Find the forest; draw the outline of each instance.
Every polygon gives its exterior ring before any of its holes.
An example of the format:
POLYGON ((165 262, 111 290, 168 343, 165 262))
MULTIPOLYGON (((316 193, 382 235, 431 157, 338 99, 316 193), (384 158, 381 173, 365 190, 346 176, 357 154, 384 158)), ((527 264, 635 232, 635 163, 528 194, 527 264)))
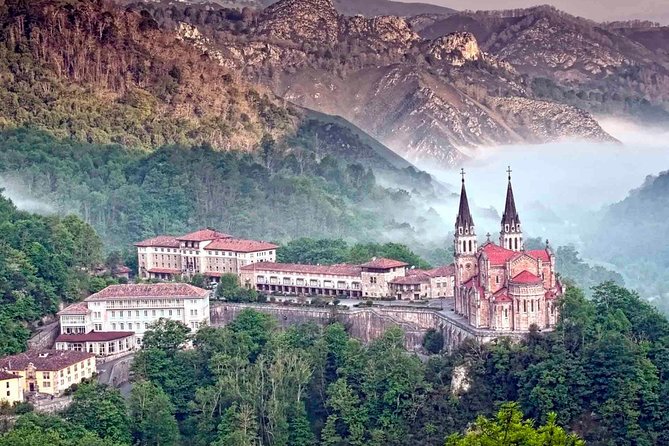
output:
POLYGON ((581 445, 584 439, 588 445, 643 446, 667 444, 669 431, 669 321, 633 292, 612 283, 597 285, 591 300, 577 288, 570 288, 562 301, 562 314, 557 331, 550 333, 531 332, 522 342, 499 341, 483 345, 465 342, 457 351, 432 354, 425 361, 403 349, 403 332, 393 328, 367 346, 348 336, 345 327, 335 321, 323 328, 312 324, 294 326, 282 332, 272 317, 248 309, 225 328, 203 328, 195 335, 176 321, 158 321, 145 338, 146 347, 135 357, 133 392, 126 403, 117 391, 94 384, 81 385, 74 394, 74 402, 68 410, 54 417, 28 413, 19 417, 14 429, 0 435, 0 445, 183 445, 249 446, 272 445, 310 446, 323 445, 581 445), (466 385, 452 385, 457 369, 466 369, 466 385), (191 341, 196 349, 184 348, 191 341))
POLYGON ((60 301, 71 302, 78 301, 92 291, 97 285, 87 272, 102 260, 102 243, 94 229, 75 216, 60 217, 44 217, 20 211, 8 200, 3 197, 0 190, 0 356, 17 353, 25 350, 27 341, 31 333, 30 328, 44 316, 56 313, 60 301))

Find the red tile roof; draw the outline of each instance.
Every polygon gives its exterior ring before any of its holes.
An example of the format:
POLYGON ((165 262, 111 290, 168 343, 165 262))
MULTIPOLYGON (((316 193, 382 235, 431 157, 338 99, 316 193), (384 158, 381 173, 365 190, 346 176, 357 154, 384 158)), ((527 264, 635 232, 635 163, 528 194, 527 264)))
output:
POLYGON ((182 241, 192 241, 199 242, 218 239, 223 238, 231 238, 232 236, 228 234, 222 233, 212 229, 202 229, 192 233, 177 237, 177 240, 182 241))
POLYGON ((59 315, 85 315, 89 313, 88 306, 86 302, 78 302, 70 305, 56 314, 59 315))
POLYGON ((510 280, 511 282, 519 284, 537 284, 542 283, 542 279, 532 273, 528 271, 523 271, 510 280))
POLYGON ((370 261, 359 266, 363 268, 378 269, 389 269, 409 266, 408 263, 392 259, 382 258, 375 258, 370 261))
POLYGON ((13 374, 0 370, 0 381, 5 380, 13 379, 17 379, 21 377, 18 375, 13 374))
POLYGON ((56 338, 55 342, 102 342, 116 340, 126 338, 134 335, 134 332, 97 332, 93 331, 85 334, 61 334, 56 338))
POLYGON ((426 271, 432 277, 445 277, 454 276, 456 271, 454 263, 448 265, 439 267, 426 271))
POLYGON ((204 276, 209 277, 223 277, 221 276, 225 273, 219 272, 214 272, 208 271, 204 273, 204 276))
POLYGON ((153 268, 146 270, 150 273, 159 274, 180 274, 183 272, 182 271, 178 269, 162 268, 153 268))
POLYGON ((237 239, 227 238, 229 239, 219 239, 212 242, 203 249, 210 250, 229 251, 246 253, 262 251, 274 250, 278 248, 278 246, 270 243, 260 241, 237 239))
POLYGON ((241 270, 244 271, 268 272, 279 273, 315 274, 325 275, 346 276, 359 277, 362 270, 360 266, 346 264, 330 265, 315 265, 293 264, 289 264, 269 262, 258 262, 242 267, 241 270))
POLYGON ((428 283, 431 277, 426 273, 422 271, 418 271, 413 274, 410 274, 406 276, 396 278, 390 281, 391 284, 400 285, 416 285, 426 283, 428 283))
POLYGON ((130 273, 132 272, 131 268, 128 267, 124 265, 120 265, 122 266, 118 266, 114 269, 116 274, 125 274, 130 273))
POLYGON ((493 243, 486 243, 482 249, 483 253, 485 254, 491 265, 497 265, 497 266, 505 264, 510 258, 517 254, 517 252, 503 248, 493 243))
POLYGON ((548 262, 550 261, 550 257, 549 252, 545 249, 541 249, 543 250, 533 250, 527 251, 527 254, 534 258, 542 260, 544 262, 548 262))
POLYGON ((180 248, 180 242, 175 237, 166 235, 161 235, 156 237, 152 238, 136 243, 135 242, 135 246, 140 247, 157 247, 176 248, 180 248))
POLYGON ((0 359, 0 369, 11 371, 19 371, 26 370, 31 362, 38 371, 57 371, 85 360, 89 358, 95 358, 92 353, 67 350, 34 350, 6 357, 0 359))
POLYGON ((494 302, 499 303, 512 302, 512 299, 508 296, 506 288, 503 288, 494 294, 494 302))
POLYGON ((112 285, 99 292, 92 295, 85 299, 87 301, 95 301, 113 299, 130 299, 160 297, 204 297, 208 295, 209 291, 184 283, 158 283, 156 284, 132 284, 112 285))

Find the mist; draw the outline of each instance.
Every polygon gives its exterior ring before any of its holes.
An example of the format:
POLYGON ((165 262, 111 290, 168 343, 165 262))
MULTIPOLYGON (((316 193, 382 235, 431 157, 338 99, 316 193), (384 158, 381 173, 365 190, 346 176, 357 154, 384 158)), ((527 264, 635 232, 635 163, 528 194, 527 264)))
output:
MULTIPOLYGON (((644 128, 624 121, 601 118, 600 125, 622 143, 596 143, 580 141, 569 141, 538 145, 521 145, 490 147, 480 150, 481 156, 465 164, 467 191, 479 238, 490 232, 494 241, 498 238, 499 223, 504 206, 507 183, 507 166, 511 166, 514 195, 526 236, 548 238, 554 246, 572 244, 580 247, 588 225, 602 208, 625 198, 631 190, 640 186, 648 175, 655 175, 669 168, 669 129, 661 130, 644 128)), ((459 193, 460 177, 459 169, 450 171, 429 171, 438 179, 446 183, 459 193)), ((432 205, 447 221, 455 221, 458 200, 449 200, 432 205)))
POLYGON ((11 200, 18 209, 25 211, 42 215, 48 215, 56 213, 56 209, 50 204, 46 202, 30 196, 18 182, 6 177, 0 176, 0 194, 11 200))

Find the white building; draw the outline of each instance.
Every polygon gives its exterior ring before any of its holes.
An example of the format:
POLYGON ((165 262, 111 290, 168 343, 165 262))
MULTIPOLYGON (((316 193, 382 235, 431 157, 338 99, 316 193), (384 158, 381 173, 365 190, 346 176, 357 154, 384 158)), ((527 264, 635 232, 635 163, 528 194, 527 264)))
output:
POLYGON ((61 335, 56 342, 56 347, 60 349, 88 351, 100 355, 106 355, 123 352, 136 344, 141 344, 141 339, 151 324, 162 318, 182 322, 194 331, 204 324, 209 324, 209 300, 211 292, 188 284, 180 283, 159 283, 157 284, 137 284, 113 285, 88 297, 82 302, 71 305, 59 313, 61 325, 61 335), (99 343, 107 343, 104 347, 99 343), (129 338, 133 345, 128 344, 129 338))
POLYGON ((275 262, 277 245, 261 241, 238 239, 226 234, 210 229, 203 229, 180 237, 167 236, 163 235, 136 243, 139 269, 139 276, 144 279, 151 279, 172 280, 181 275, 191 276, 195 274, 202 274, 216 283, 222 275, 228 273, 238 274, 243 266, 258 262, 275 262))

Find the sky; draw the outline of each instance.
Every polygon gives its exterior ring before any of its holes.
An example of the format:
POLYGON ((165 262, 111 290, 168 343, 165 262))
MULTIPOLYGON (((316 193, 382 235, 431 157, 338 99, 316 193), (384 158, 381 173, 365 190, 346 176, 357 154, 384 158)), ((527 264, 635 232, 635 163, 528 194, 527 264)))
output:
MULTIPOLYGON (((669 0, 637 0, 633 1, 627 0, 421 0, 424 2, 442 5, 459 10, 467 9, 471 10, 488 9, 509 9, 532 6, 539 4, 550 4, 569 13, 600 21, 606 21, 635 18, 648 19, 669 25, 669 0)), ((409 2, 414 0, 399 0, 409 2)))

